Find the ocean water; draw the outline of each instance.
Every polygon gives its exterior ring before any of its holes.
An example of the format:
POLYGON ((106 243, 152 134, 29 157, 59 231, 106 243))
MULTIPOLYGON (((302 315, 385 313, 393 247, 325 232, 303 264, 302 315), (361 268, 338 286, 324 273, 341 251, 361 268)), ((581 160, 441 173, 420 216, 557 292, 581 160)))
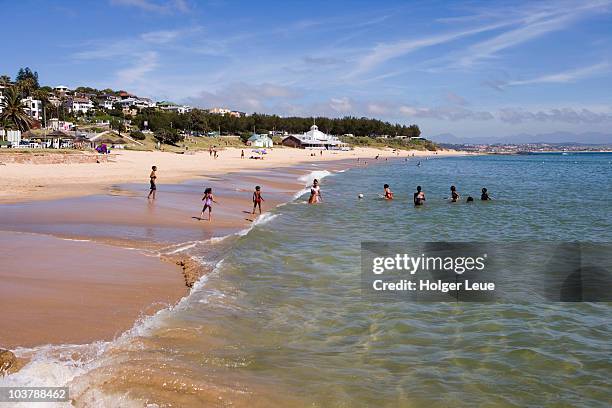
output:
POLYGON ((360 291, 360 242, 365 241, 471 241, 492 242, 551 241, 612 242, 612 154, 545 155, 438 158, 427 160, 394 160, 331 173, 320 173, 324 203, 309 207, 303 194, 261 218, 251 229, 221 240, 184 246, 185 253, 215 268, 178 304, 138 323, 132 331, 109 343, 39 349, 33 362, 20 373, 3 380, 5 384, 45 380, 48 384, 67 383, 80 406, 410 407, 609 406, 612 399, 610 380, 612 373, 612 306, 608 303, 416 303, 365 298, 360 291), (463 199, 472 194, 475 204, 448 204, 449 185, 456 185, 463 199), (413 208, 411 195, 420 184, 428 197, 425 207, 413 208), (378 198, 384 183, 390 184, 396 198, 392 203, 378 198), (487 187, 494 201, 479 202, 481 187, 487 187))

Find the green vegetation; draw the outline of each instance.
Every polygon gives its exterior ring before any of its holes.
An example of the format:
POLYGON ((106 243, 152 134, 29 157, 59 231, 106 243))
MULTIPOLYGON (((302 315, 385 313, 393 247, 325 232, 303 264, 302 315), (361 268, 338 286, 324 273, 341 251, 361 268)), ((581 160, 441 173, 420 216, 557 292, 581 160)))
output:
MULTIPOLYGON (((111 129, 121 133, 131 132, 132 138, 144 144, 136 148, 153 148, 157 142, 175 147, 190 146, 197 149, 203 146, 219 145, 219 136, 228 135, 238 135, 240 139, 223 140, 226 145, 241 145, 253 132, 262 133, 275 132, 292 134, 305 132, 315 123, 325 133, 337 135, 350 135, 343 138, 348 144, 363 146, 425 149, 435 150, 435 144, 428 141, 408 140, 412 137, 420 137, 421 131, 417 125, 402 125, 365 117, 360 118, 347 116, 342 118, 312 117, 285 117, 257 113, 247 116, 217 115, 201 109, 196 109, 184 114, 152 108, 140 109, 134 117, 125 113, 117 103, 111 110, 100 109, 96 98, 106 94, 118 96, 121 92, 110 89, 100 90, 86 86, 77 87, 74 92, 93 96, 95 108, 85 114, 68 112, 64 104, 66 96, 58 94, 60 101, 59 106, 53 106, 49 101, 54 92, 51 87, 39 85, 38 73, 27 67, 19 70, 14 83, 6 94, 10 96, 5 102, 11 106, 3 115, 4 125, 26 130, 32 126, 32 122, 20 107, 20 98, 31 96, 42 101, 47 119, 56 118, 60 120, 74 122, 80 130, 87 128, 91 131, 98 131, 102 129, 96 122, 108 122, 111 129), (203 139, 212 139, 205 142, 196 142, 197 136, 214 136, 203 139), (145 135, 142 130, 151 130, 153 134, 145 135), (394 139, 402 135, 406 139, 394 139)), ((0 83, 10 85, 10 77, 3 74, 0 78, 0 83)), ((273 139, 275 144, 280 144, 281 137, 274 134, 273 139)))
POLYGON ((2 101, 2 112, 0 115, 0 123, 9 128, 14 128, 22 131, 26 131, 30 129, 33 123, 33 119, 25 112, 24 108, 25 108, 21 101, 21 98, 17 90, 13 88, 9 88, 6 93, 2 101))
POLYGON ((350 145, 354 146, 371 147, 380 148, 389 147, 397 149, 412 150, 421 150, 436 151, 437 148, 436 144, 428 140, 419 140, 399 139, 372 138, 370 137, 342 137, 342 140, 350 145))

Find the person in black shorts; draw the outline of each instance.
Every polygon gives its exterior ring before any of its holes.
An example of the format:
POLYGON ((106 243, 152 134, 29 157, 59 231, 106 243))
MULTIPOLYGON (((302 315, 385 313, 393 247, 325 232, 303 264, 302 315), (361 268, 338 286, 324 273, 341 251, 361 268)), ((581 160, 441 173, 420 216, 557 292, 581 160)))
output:
POLYGON ((155 184, 156 178, 156 174, 157 168, 156 166, 152 166, 152 170, 150 174, 150 191, 148 197, 148 199, 155 199, 156 191, 156 182, 155 184))

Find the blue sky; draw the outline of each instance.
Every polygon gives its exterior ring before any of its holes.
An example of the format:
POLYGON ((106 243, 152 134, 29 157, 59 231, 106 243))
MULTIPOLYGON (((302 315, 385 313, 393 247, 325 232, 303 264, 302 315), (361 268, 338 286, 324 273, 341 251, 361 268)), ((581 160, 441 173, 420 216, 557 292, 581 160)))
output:
POLYGON ((192 0, 0 1, 5 41, 0 42, 0 74, 15 75, 19 67, 28 66, 37 71, 43 84, 123 89, 145 96, 206 107, 227 106, 233 109, 290 115, 366 116, 404 123, 419 123, 425 136, 448 132, 463 137, 563 131, 578 132, 609 132, 612 122, 612 0, 520 2, 374 1, 200 1, 192 0))

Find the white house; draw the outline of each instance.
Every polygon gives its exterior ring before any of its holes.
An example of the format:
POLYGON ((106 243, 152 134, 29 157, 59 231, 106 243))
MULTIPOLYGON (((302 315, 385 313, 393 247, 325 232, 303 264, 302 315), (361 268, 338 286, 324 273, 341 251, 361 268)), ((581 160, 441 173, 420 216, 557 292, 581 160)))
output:
POLYGON ((227 108, 222 108, 216 107, 208 110, 209 113, 211 114, 224 115, 229 114, 232 112, 231 110, 227 108))
POLYGON ((69 90, 68 86, 60 85, 55 87, 54 88, 55 92, 57 93, 64 94, 68 92, 69 90))
POLYGON ((282 144, 285 146, 308 149, 324 149, 337 150, 347 146, 346 143, 342 142, 338 137, 321 132, 316 125, 313 125, 307 133, 290 135, 283 139, 282 144))
POLYGON ((247 145, 255 147, 265 148, 269 148, 273 147, 273 142, 271 138, 266 135, 262 134, 253 134, 247 141, 247 145))
POLYGON ((158 103, 158 107, 159 107, 163 110, 170 111, 174 111, 180 114, 191 112, 192 108, 191 106, 185 105, 175 105, 165 104, 161 106, 160 107, 158 103))
POLYGON ((88 98, 78 97, 73 97, 75 98, 70 98, 66 100, 66 106, 69 112, 79 112, 85 114, 90 110, 94 108, 92 101, 88 98))
POLYGON ((24 109, 27 114, 34 119, 41 120, 43 115, 42 106, 42 101, 29 97, 21 100, 22 104, 24 105, 24 109))

